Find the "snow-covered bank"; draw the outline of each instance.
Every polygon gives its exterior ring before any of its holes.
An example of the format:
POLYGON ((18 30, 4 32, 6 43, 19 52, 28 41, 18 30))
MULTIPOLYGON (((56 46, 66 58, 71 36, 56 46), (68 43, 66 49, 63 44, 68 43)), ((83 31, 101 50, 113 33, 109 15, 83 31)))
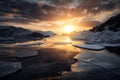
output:
POLYGON ((98 45, 85 44, 81 45, 75 44, 72 46, 76 47, 86 49, 100 51, 98 50, 102 50, 106 47, 98 45))
POLYGON ((92 44, 92 42, 97 43, 120 43, 120 31, 116 32, 111 31, 107 30, 100 32, 96 32, 88 31, 78 32, 73 36, 71 37, 74 39, 83 40, 87 42, 91 42, 92 44))
POLYGON ((93 47, 89 47, 92 45, 97 45, 104 47, 109 51, 111 52, 118 53, 119 55, 120 51, 120 22, 119 24, 120 20, 120 14, 117 15, 112 17, 106 21, 106 22, 99 25, 90 30, 79 32, 74 33, 72 37, 71 38, 79 40, 82 40, 86 42, 87 43, 83 45, 85 46, 81 45, 78 44, 77 47, 88 49, 92 49, 95 47, 96 48, 95 46, 93 47))
POLYGON ((119 24, 120 20, 120 14, 117 15, 112 17, 105 22, 97 26, 92 29, 87 31, 79 32, 75 33, 73 37, 72 35, 72 38, 86 41, 92 43, 92 42, 95 43, 120 43, 120 22, 119 24))

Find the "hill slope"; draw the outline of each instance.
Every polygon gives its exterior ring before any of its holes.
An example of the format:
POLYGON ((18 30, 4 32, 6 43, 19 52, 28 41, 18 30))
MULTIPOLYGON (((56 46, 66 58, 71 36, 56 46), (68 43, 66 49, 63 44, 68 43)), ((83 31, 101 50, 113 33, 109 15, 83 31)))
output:
MULTIPOLYGON (((26 40, 24 41, 29 40, 38 39, 42 39, 46 37, 49 37, 49 34, 45 35, 44 33, 43 35, 43 31, 32 31, 25 29, 21 28, 17 28, 13 26, 0 26, 0 42, 5 41, 22 41, 26 40)), ((51 33, 53 33, 52 31, 51 33)))
POLYGON ((94 42, 97 43, 95 42, 102 43, 120 43, 120 14, 117 15, 112 17, 104 23, 101 24, 97 26, 90 30, 76 33, 73 37, 73 38, 83 40, 90 42, 94 42))

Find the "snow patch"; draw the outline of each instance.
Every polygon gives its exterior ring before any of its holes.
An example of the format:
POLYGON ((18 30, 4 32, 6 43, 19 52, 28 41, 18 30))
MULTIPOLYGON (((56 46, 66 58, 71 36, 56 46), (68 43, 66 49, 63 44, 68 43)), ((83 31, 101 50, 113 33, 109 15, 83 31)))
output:
POLYGON ((120 31, 116 32, 111 31, 107 30, 100 32, 96 32, 88 31, 78 32, 73 36, 71 37, 74 39, 83 40, 88 42, 101 43, 119 43, 120 41, 120 31))
POLYGON ((106 47, 98 45, 86 44, 78 45, 80 44, 75 44, 72 46, 85 49, 94 50, 102 50, 106 47))
POLYGON ((46 36, 52 36, 56 35, 54 32, 50 31, 43 31, 40 33, 46 36))
POLYGON ((119 68, 117 66, 111 63, 105 62, 100 62, 96 63, 92 63, 94 64, 102 67, 106 69, 112 69, 119 68))

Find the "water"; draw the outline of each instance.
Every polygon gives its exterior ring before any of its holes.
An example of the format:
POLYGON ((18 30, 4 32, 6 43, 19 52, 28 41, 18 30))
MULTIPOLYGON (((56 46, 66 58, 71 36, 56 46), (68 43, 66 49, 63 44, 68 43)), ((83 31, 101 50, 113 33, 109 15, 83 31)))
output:
POLYGON ((41 79, 56 79, 58 80, 63 77, 67 79, 67 80, 71 78, 71 80, 76 78, 76 80, 85 79, 89 79, 90 75, 91 76, 92 80, 102 79, 103 80, 111 79, 114 77, 112 76, 120 75, 120 57, 116 55, 113 53, 111 53, 106 50, 96 51, 88 50, 77 48, 72 46, 72 44, 84 44, 84 42, 82 41, 78 41, 70 39, 68 36, 53 36, 55 37, 46 38, 42 40, 32 41, 20 43, 9 44, 2 44, 0 47, 1 52, 0 53, 0 60, 11 61, 17 61, 22 62, 23 69, 19 72, 15 74, 15 75, 11 77, 12 76, 5 77, 5 79, 14 79, 21 80, 23 77, 23 75, 25 79, 30 79, 28 80, 34 79, 32 80, 41 79), (23 49, 37 50, 39 55, 35 57, 26 58, 22 59, 18 59, 14 56, 16 50, 23 50, 23 49), (74 64, 73 58, 73 57, 79 61, 75 63, 74 64), (31 78, 30 77, 31 75, 35 75, 31 78), (88 73, 93 73, 91 75, 88 73), (103 77, 99 77, 102 75, 103 77), (104 75, 108 75, 105 77, 104 75), (108 76, 111 76, 108 78, 107 76, 108 76), (85 75, 81 74, 84 73, 85 75), (103 76, 103 72, 104 74, 103 76), (23 45, 20 45, 21 44, 23 45), (69 74, 70 73, 72 74, 69 74))
POLYGON ((82 51, 81 49, 73 47, 72 44, 77 44, 75 43, 84 44, 84 42, 83 42, 72 40, 67 36, 53 36, 55 37, 46 38, 42 40, 31 41, 27 42, 18 43, 10 44, 1 44, 0 47, 0 60, 6 61, 15 62, 17 61, 22 62, 22 70, 14 75, 15 76, 10 77, 8 76, 4 78, 7 79, 14 79, 21 80, 23 77, 27 80, 33 79, 29 77, 34 74, 36 76, 32 76, 36 79, 37 78, 45 78, 51 76, 50 78, 58 78, 62 73, 66 71, 67 72, 71 71, 71 64, 72 64, 75 62, 72 60, 74 56, 82 51), (23 58, 22 59, 16 58, 15 53, 16 55, 16 51, 21 51, 26 49, 29 50, 34 50, 38 52, 38 55, 33 57, 23 58))

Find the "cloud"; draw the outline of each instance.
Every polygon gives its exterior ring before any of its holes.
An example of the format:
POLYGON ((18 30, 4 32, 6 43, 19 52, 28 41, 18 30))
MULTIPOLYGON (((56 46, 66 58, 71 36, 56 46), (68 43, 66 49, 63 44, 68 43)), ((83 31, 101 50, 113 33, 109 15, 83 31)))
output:
POLYGON ((25 21, 27 22, 35 20, 46 19, 45 17, 47 17, 47 20, 50 16, 50 11, 56 9, 52 6, 50 6, 40 2, 30 2, 23 0, 0 0, 0 17, 2 17, 1 21, 17 21, 15 22, 20 21, 22 22, 22 19, 24 23, 25 21))
POLYGON ((79 10, 85 10, 89 13, 98 13, 102 11, 109 11, 117 9, 120 10, 120 0, 80 0, 81 4, 77 7, 79 10))
MULTIPOLYGON (((8 22, 18 22, 23 23, 36 21, 41 20, 50 20, 59 18, 63 19, 66 16, 68 19, 69 15, 71 15, 79 17, 87 15, 92 14, 96 14, 100 13, 104 11, 110 11, 114 13, 114 10, 118 10, 115 13, 120 11, 120 0, 0 0, 0 21, 3 22, 7 21, 8 22), (74 9, 70 9, 71 6, 74 9)), ((89 16, 85 16, 87 17, 89 16)))
POLYGON ((74 6, 78 8, 76 9, 81 11, 85 10, 89 13, 98 13, 102 11, 109 11, 117 9, 120 10, 120 0, 36 0, 38 3, 40 1, 49 2, 49 4, 51 4, 62 7, 67 7, 65 8, 69 7, 68 8, 71 6, 74 6))

